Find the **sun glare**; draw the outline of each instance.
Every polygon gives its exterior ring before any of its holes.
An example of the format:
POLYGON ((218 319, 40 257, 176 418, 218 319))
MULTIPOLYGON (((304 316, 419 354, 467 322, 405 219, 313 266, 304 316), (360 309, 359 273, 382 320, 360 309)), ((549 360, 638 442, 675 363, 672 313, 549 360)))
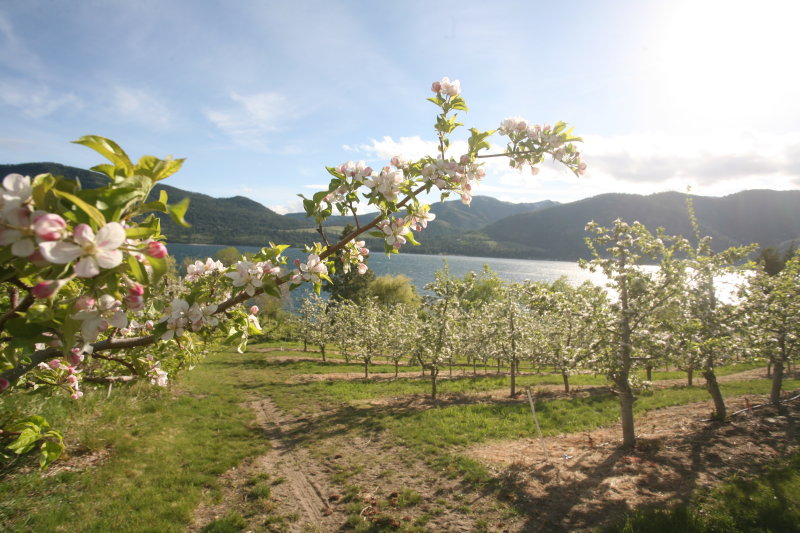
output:
POLYGON ((741 1, 693 0, 672 3, 660 26, 662 30, 657 37, 656 78, 663 112, 681 120, 689 118, 729 123, 757 120, 761 117, 781 112, 784 105, 794 105, 794 97, 800 87, 800 76, 795 68, 799 46, 797 22, 800 18, 800 2, 792 0, 741 1))

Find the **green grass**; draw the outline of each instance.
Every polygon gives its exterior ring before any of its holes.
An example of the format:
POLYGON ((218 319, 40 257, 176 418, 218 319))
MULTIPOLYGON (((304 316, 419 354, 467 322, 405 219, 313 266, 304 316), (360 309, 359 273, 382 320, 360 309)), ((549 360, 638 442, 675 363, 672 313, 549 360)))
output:
POLYGON ((698 494, 690 504, 683 504, 671 509, 648 509, 632 513, 618 524, 607 529, 607 533, 664 533, 678 531, 688 533, 705 533, 800 532, 800 454, 794 454, 790 458, 775 465, 759 476, 746 478, 735 477, 713 490, 698 494))
MULTIPOLYGON (((199 365, 196 370, 185 374, 184 382, 171 389, 159 389, 146 385, 115 388, 107 401, 105 389, 88 391, 83 400, 67 405, 62 398, 36 398, 33 403, 40 405, 54 427, 65 430, 69 453, 82 454, 108 449, 108 458, 95 467, 43 477, 38 472, 10 475, 0 483, 0 531, 151 531, 158 532, 183 531, 206 490, 219 494, 218 477, 245 457, 265 452, 269 443, 256 431, 248 429, 254 414, 241 406, 242 396, 232 385, 229 376, 221 377, 211 366, 199 365)), ((18 411, 25 398, 18 396, 6 403, 18 411)), ((213 354, 209 361, 224 359, 227 355, 213 354)))
MULTIPOLYGON (((384 420, 385 425, 409 445, 424 446, 461 446, 492 439, 503 440, 532 436, 535 430, 529 406, 526 402, 505 404, 473 404, 457 405, 411 412, 401 415, 396 414, 384 420)), ((617 398, 609 393, 595 396, 539 402, 536 407, 542 432, 546 435, 583 431, 615 423, 619 418, 619 403, 617 398)), ((634 405, 634 412, 638 417, 649 410, 707 400, 711 397, 704 388, 677 387, 666 389, 659 389, 640 395, 634 405)), ((751 381, 722 383, 721 389, 724 396, 747 394, 767 394, 772 384, 768 379, 751 381)), ((783 385, 788 389, 800 387, 800 380, 789 380, 783 385)))
MULTIPOLYGON (((437 408, 371 406, 364 401, 380 398, 430 394, 430 379, 411 375, 420 368, 400 367, 406 373, 397 380, 363 380, 290 383, 295 375, 363 371, 362 364, 323 363, 319 361, 276 361, 274 356, 303 355, 301 351, 283 352, 214 353, 166 390, 144 385, 116 386, 107 400, 107 389, 88 390, 82 401, 23 392, 0 396, 0 413, 11 416, 40 412, 65 433, 72 456, 103 456, 99 464, 44 477, 35 472, 19 473, 0 478, 0 531, 184 531, 195 509, 207 498, 220 498, 219 476, 242 460, 265 452, 269 445, 262 433, 253 429, 253 413, 242 405, 249 397, 270 396, 282 410, 325 413, 285 435, 301 444, 324 446, 329 437, 384 433, 392 444, 404 444, 442 472, 472 485, 492 484, 492 475, 479 463, 458 454, 463 446, 492 439, 514 439, 535 434, 527 402, 459 403, 458 395, 509 388, 509 376, 480 375, 439 380, 439 392, 451 398, 437 408)), ((595 396, 537 402, 537 412, 545 435, 581 431, 618 421, 619 407, 616 397, 602 393, 595 396)), ((640 395, 634 407, 638 416, 652 409, 710 399, 703 387, 674 387, 640 395)), ((272 488, 284 480, 267 476, 252 479, 245 494, 254 504, 270 500, 272 488)), ((771 386, 768 380, 722 383, 723 395, 766 394, 771 386)), ((239 531, 247 528, 247 520, 235 512, 208 525, 205 531, 239 531)), ((559 374, 519 376, 518 387, 563 384, 559 374)), ((355 463, 332 473, 335 483, 357 484, 359 471, 355 463)), ((607 385, 605 377, 582 374, 570 377, 573 385, 607 385)), ((411 491, 398 497, 398 508, 414 507, 418 496, 411 491)), ((370 371, 394 372, 393 365, 375 365, 370 371)), ((800 388, 800 381, 785 381, 785 389, 800 388)), ((271 516, 267 520, 287 521, 287 517, 271 516)), ((669 373, 655 373, 655 377, 672 378, 669 373)), ((730 372, 749 369, 737 364, 730 372)), ((358 528, 378 527, 360 522, 358 528)), ((421 527, 425 517, 414 518, 421 527)))

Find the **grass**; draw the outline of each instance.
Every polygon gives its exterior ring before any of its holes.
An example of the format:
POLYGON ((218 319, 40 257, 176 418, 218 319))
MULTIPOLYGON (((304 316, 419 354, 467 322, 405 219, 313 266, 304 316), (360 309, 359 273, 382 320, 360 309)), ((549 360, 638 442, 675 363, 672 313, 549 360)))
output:
POLYGON ((607 529, 607 533, 664 533, 678 531, 689 533, 704 533, 795 532, 800 531, 800 454, 795 454, 789 458, 775 465, 759 476, 746 478, 734 477, 715 489, 697 494, 692 502, 669 509, 647 509, 632 513, 615 526, 607 529))
MULTIPOLYGON (((303 444, 322 447, 330 437, 384 433, 393 445, 404 445, 445 475, 459 478, 468 485, 484 486, 492 483, 492 475, 478 462, 458 454, 463 446, 492 439, 512 439, 531 436, 534 430, 527 402, 487 403, 466 402, 434 408, 371 406, 364 401, 408 395, 428 395, 430 379, 409 375, 421 369, 403 366, 404 376, 395 380, 346 380, 291 383, 294 375, 363 371, 363 365, 310 361, 278 361, 272 356, 304 355, 300 350, 279 352, 215 353, 166 390, 143 385, 115 387, 107 399, 107 389, 88 389, 82 401, 25 392, 0 396, 0 413, 12 415, 40 412, 67 435, 72 462, 98 456, 97 465, 57 472, 58 462, 48 477, 25 469, 0 479, 0 531, 184 531, 198 505, 222 496, 218 476, 245 459, 266 452, 269 442, 254 428, 253 413, 240 404, 251 397, 270 396, 278 407, 290 411, 326 413, 285 436, 303 444)), ((601 393, 594 396, 537 402, 537 413, 545 435, 581 431, 617 422, 619 405, 615 396, 601 393)), ((641 394, 634 407, 638 417, 650 410, 709 399, 708 393, 701 387, 674 387, 641 394)), ((481 375, 439 380, 440 393, 455 395, 509 388, 509 376, 481 375)), ((250 479, 244 496, 254 504, 270 501, 274 487, 286 480, 266 475, 250 479)), ((771 386, 768 380, 721 383, 723 395, 766 394, 771 386)), ((233 512, 207 525, 204 531, 241 531, 248 528, 246 516, 233 512)), ((361 470, 356 461, 332 472, 332 482, 354 487, 361 470)), ((518 376, 518 387, 562 384, 560 374, 518 376)), ((397 497, 396 508, 413 509, 424 499, 413 490, 405 490, 397 497)), ((607 385, 603 376, 573 375, 570 380, 573 385, 607 385)), ((357 530, 378 531, 385 523, 353 517, 351 525, 357 530)), ((423 526, 427 518, 421 513, 402 529, 410 531, 423 526)), ((394 372, 394 365, 373 365, 371 372, 394 372)), ((757 365, 735 365, 725 372, 741 372, 757 365)), ((655 379, 674 379, 673 373, 654 372, 655 379)), ((267 519, 283 524, 292 517, 271 516, 267 519)), ((800 380, 784 382, 787 389, 800 387, 800 380)), ((266 343, 255 347, 274 347, 276 343, 266 343)))
MULTIPOLYGON (((532 436, 535 430, 528 404, 522 402, 510 404, 472 404, 451 406, 415 412, 403 417, 392 417, 388 423, 389 427, 408 444, 439 446, 443 445, 460 446, 492 439, 504 440, 532 436)), ((619 417, 619 403, 616 397, 608 393, 595 396, 539 402, 537 412, 542 431, 546 435, 583 431, 615 423, 619 417)), ((668 389, 659 389, 640 395, 634 406, 634 413, 638 416, 654 409, 708 400, 709 396, 704 388, 677 387, 668 389)), ((724 396, 747 394, 767 394, 771 386, 770 380, 753 380, 749 381, 721 383, 721 389, 724 396)), ((790 389, 800 387, 800 379, 785 382, 785 387, 790 389)))
MULTIPOLYGON (((43 477, 36 471, 8 476, 0 482, 0 530, 25 532, 56 531, 183 531, 206 490, 219 494, 218 477, 245 457, 265 452, 269 445, 258 433, 247 428, 252 424, 253 414, 239 404, 243 398, 227 379, 221 379, 211 366, 200 365, 195 371, 185 374, 185 380, 176 387, 165 390, 143 385, 115 389, 107 401, 105 389, 87 390, 83 401, 69 404, 61 397, 32 397, 33 403, 40 406, 53 425, 66 432, 69 454, 88 457, 106 450, 108 458, 95 467, 43 477)), ((17 396, 2 405, 18 412, 28 395, 17 396)), ((216 353, 210 360, 226 357, 216 353)))

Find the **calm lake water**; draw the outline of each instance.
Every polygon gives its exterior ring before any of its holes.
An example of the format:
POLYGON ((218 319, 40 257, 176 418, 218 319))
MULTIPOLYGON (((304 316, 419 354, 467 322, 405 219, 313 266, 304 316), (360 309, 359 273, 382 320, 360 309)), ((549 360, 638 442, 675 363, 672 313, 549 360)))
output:
MULTIPOLYGON (((403 274, 409 277, 421 292, 426 284, 434 280, 434 273, 444 267, 446 261, 451 273, 460 278, 470 271, 481 272, 486 264, 502 279, 509 282, 520 282, 526 280, 551 282, 565 276, 571 283, 580 284, 587 279, 601 285, 604 279, 602 275, 594 274, 580 268, 576 262, 532 260, 413 254, 394 254, 388 257, 382 253, 374 253, 369 256, 369 266, 378 276, 388 274, 403 274)), ((169 244, 168 249, 180 264, 186 256, 201 259, 212 257, 217 251, 227 247, 221 245, 169 244)), ((290 249, 285 254, 291 259, 305 257, 301 251, 290 249)), ((256 252, 261 248, 246 246, 236 246, 241 252, 256 252)))

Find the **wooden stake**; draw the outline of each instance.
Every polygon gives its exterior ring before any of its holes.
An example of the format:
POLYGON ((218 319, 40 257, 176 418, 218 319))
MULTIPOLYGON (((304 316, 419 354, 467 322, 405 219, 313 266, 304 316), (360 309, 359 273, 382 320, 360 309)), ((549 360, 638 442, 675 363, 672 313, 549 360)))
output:
POLYGON ((535 410, 529 386, 526 390, 533 417, 539 437, 544 453, 546 461, 550 462, 549 461, 549 457, 543 437, 535 410))

